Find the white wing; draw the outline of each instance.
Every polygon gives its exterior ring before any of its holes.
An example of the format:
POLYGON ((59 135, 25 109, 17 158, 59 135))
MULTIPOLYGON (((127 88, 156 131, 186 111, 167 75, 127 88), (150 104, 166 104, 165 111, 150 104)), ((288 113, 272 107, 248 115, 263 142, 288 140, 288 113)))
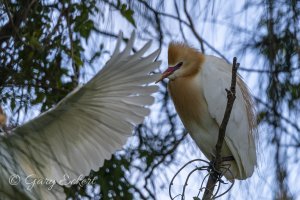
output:
MULTIPOLYGON (((227 125, 225 140, 237 163, 240 178, 245 178, 251 176, 254 170, 254 166, 256 165, 256 152, 252 127, 252 120, 249 114, 250 110, 247 111, 246 107, 248 107, 247 100, 245 100, 241 90, 245 90, 246 87, 240 77, 238 77, 236 88, 236 97, 228 124, 227 125)), ((202 82, 205 98, 207 102, 210 115, 216 120, 219 126, 221 125, 226 107, 227 101, 227 95, 225 89, 230 87, 231 81, 231 66, 223 60, 213 56, 207 56, 204 65, 203 64, 202 82)), ((242 92, 248 92, 247 90, 242 92)))
POLYGON ((130 56, 135 36, 133 33, 124 51, 119 52, 122 36, 120 35, 116 48, 111 58, 100 72, 90 81, 82 87, 77 89, 71 93, 59 103, 56 107, 18 128, 14 130, 12 135, 7 138, 2 138, 2 142, 0 151, 6 153, 13 155, 13 161, 17 165, 27 174, 34 174, 38 177, 42 177, 58 181, 59 184, 67 184, 63 180, 66 174, 72 180, 88 175, 91 170, 98 170, 103 163, 105 159, 109 159, 113 153, 124 145, 128 137, 131 135, 135 125, 142 123, 145 116, 147 116, 151 111, 144 106, 150 105, 155 101, 151 94, 157 91, 158 87, 150 84, 159 78, 155 75, 150 75, 150 72, 158 68, 161 62, 153 61, 157 56, 159 52, 158 50, 145 58, 141 58, 151 45, 149 41, 141 50, 130 56))

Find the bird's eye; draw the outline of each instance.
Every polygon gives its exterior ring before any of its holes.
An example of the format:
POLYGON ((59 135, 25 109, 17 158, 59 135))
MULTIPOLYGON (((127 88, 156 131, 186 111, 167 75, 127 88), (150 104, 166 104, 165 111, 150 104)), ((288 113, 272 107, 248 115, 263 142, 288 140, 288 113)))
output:
POLYGON ((180 68, 183 64, 183 62, 179 62, 178 64, 174 66, 174 70, 176 70, 180 68))

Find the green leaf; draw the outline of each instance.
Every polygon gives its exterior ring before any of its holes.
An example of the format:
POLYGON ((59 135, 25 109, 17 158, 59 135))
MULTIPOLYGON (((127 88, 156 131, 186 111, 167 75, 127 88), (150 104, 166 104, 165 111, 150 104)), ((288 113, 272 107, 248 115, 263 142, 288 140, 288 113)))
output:
POLYGON ((127 10, 127 6, 126 4, 122 4, 120 10, 120 11, 123 17, 124 16, 135 28, 136 26, 133 16, 134 12, 134 11, 129 8, 127 10))
POLYGON ((34 105, 40 103, 42 103, 45 97, 44 93, 38 92, 37 92, 36 96, 37 95, 36 99, 35 99, 30 102, 34 105))
POLYGON ((80 57, 75 55, 74 56, 73 58, 75 63, 77 66, 82 66, 83 64, 83 63, 80 57))
POLYGON ((80 30, 80 32, 81 36, 85 38, 87 40, 89 38, 91 31, 92 30, 94 26, 94 22, 91 20, 87 20, 89 21, 86 21, 80 30))
POLYGON ((35 48, 36 49, 37 49, 41 48, 40 41, 39 43, 38 38, 35 37, 31 37, 29 41, 29 45, 35 48))
POLYGON ((266 116, 267 114, 267 112, 265 111, 261 111, 257 116, 257 122, 258 124, 262 122, 266 116))

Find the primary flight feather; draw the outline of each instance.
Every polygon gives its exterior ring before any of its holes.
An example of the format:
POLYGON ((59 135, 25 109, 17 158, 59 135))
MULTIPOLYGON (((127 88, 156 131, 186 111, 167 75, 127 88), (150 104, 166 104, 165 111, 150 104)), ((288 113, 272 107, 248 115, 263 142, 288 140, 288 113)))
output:
MULTIPOLYGON (((124 50, 120 52, 120 48, 122 35, 120 34, 113 55, 100 72, 85 85, 73 91, 52 109, 42 114, 38 117, 13 130, 10 134, 0 138, 1 167, 0 172, 0 199, 64 199, 65 197, 61 187, 57 186, 49 189, 49 185, 44 184, 30 188, 24 179, 29 176, 43 180, 55 180, 58 184, 70 186, 66 179, 71 180, 81 179, 93 170, 97 170, 102 166, 105 159, 109 159, 114 152, 123 146, 137 124, 142 123, 144 119, 151 111, 145 107, 150 105, 155 101, 151 94, 157 91, 157 86, 149 85, 157 79, 157 75, 150 75, 161 63, 155 60, 158 55, 158 50, 146 57, 142 57, 151 45, 149 41, 143 48, 132 55, 130 53, 133 47, 135 35, 132 35, 124 50), (19 175, 20 183, 15 186, 9 182, 12 175, 19 175)), ((5 119, 4 113, 0 114, 1 126, 5 119)))

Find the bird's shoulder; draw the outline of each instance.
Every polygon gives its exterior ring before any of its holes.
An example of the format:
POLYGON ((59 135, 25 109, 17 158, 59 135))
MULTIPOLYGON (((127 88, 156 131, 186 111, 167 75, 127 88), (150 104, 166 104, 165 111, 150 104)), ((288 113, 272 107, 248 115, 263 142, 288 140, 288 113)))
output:
POLYGON ((205 72, 207 71, 211 73, 211 72, 215 72, 215 73, 219 71, 220 72, 227 73, 225 74, 231 73, 231 65, 224 60, 224 59, 211 55, 205 55, 205 59, 203 63, 202 69, 204 73, 205 72))

